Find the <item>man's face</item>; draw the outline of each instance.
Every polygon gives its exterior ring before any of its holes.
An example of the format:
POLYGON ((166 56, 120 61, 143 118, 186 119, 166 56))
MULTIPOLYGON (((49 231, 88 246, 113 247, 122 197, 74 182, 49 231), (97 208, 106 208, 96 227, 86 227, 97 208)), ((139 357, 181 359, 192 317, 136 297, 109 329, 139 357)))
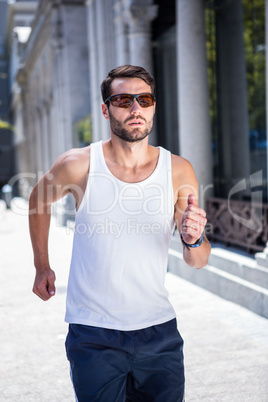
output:
MULTIPOLYGON (((145 108, 140 106, 136 99, 135 99, 132 105, 128 108, 121 108, 111 105, 110 103, 109 108, 105 105, 103 105, 103 111, 104 117, 110 120, 110 125, 111 133, 123 140, 127 142, 135 142, 140 141, 147 137, 152 130, 153 124, 153 119, 155 111, 155 105, 145 108)), ((136 78, 127 78, 123 79, 115 79, 112 83, 112 95, 121 94, 132 94, 151 93, 151 89, 149 85, 145 83, 142 79, 136 78)))

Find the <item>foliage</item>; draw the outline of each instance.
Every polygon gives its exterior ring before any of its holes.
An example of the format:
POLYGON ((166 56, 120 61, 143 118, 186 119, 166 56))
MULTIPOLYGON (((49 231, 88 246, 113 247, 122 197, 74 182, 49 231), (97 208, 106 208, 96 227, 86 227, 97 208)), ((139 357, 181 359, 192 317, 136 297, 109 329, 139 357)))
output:
POLYGON ((0 129, 8 129, 14 131, 15 131, 15 127, 10 124, 10 123, 0 119, 0 129))
POLYGON ((250 124, 250 129, 261 130, 265 130, 266 126, 266 108, 265 95, 266 91, 265 68, 266 59, 265 48, 265 0, 243 0, 244 18, 244 32, 245 50, 247 73, 248 95, 249 120, 250 124))
MULTIPOLYGON (((243 4, 244 22, 244 35, 246 70, 247 82, 249 119, 250 129, 265 133, 266 127, 266 103, 265 99, 266 89, 265 64, 266 66, 265 41, 265 0, 241 0, 243 4)), ((205 13, 206 29, 207 36, 206 40, 208 67, 208 74, 210 97, 210 112, 212 127, 212 141, 217 137, 217 80, 216 65, 217 61, 216 40, 216 21, 215 10, 213 6, 213 1, 208 1, 205 13)))
POLYGON ((216 71, 216 34, 215 13, 212 8, 206 8, 205 12, 206 34, 206 45, 207 53, 208 73, 209 94, 210 108, 210 115, 212 130, 212 142, 217 138, 217 94, 216 71))
POLYGON ((88 116, 76 123, 76 130, 80 147, 83 146, 89 145, 92 141, 92 119, 90 114, 89 116, 88 116))

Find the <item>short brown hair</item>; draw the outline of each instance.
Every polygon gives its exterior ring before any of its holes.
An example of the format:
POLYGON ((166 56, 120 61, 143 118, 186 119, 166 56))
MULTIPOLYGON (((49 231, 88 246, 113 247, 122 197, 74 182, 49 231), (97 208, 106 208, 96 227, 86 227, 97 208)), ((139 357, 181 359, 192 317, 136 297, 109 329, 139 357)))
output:
POLYGON ((111 87, 112 81, 117 78, 139 78, 146 82, 151 88, 152 95, 155 95, 155 81, 153 77, 143 67, 130 65, 122 65, 110 71, 107 76, 103 81, 101 85, 101 91, 103 102, 112 94, 111 87))

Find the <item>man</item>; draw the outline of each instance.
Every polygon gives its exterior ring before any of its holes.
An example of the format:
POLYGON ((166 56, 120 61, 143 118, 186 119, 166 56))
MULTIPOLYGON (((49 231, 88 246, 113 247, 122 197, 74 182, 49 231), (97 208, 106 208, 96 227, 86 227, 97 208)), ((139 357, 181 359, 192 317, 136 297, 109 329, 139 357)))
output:
POLYGON ((34 254, 36 276, 33 290, 42 300, 47 300, 55 294, 55 275, 49 264, 48 249, 48 239, 51 203, 71 192, 76 202, 75 234, 67 295, 66 320, 69 324, 66 346, 76 398, 79 402, 90 401, 114 402, 131 401, 178 402, 184 399, 184 387, 183 342, 177 329, 175 313, 169 301, 164 282, 167 264, 169 242, 176 223, 182 239, 184 260, 192 267, 201 268, 207 263, 211 247, 203 232, 206 224, 205 212, 197 206, 198 184, 191 164, 183 158, 171 154, 164 148, 149 146, 148 136, 152 129, 155 110, 155 85, 153 77, 141 67, 127 65, 111 70, 101 87, 103 99, 102 114, 110 123, 110 139, 92 144, 88 147, 70 150, 59 157, 48 173, 44 175, 34 188, 30 198, 30 210, 37 213, 30 213, 30 230, 34 254))

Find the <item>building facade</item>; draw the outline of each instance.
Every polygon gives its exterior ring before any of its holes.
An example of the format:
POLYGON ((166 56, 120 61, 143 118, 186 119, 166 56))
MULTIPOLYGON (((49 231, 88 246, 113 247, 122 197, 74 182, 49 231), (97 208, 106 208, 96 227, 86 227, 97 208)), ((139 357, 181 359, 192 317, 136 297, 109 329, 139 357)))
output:
MULTIPOLYGON (((60 154, 75 146, 79 146, 78 137, 73 131, 77 129, 77 125, 87 119, 90 112, 89 79, 87 34, 87 21, 83 1, 57 3, 59 2, 43 1, 35 4, 36 8, 31 25, 31 32, 27 41, 23 44, 16 69, 16 78, 12 84, 11 99, 11 109, 14 123, 16 128, 15 141, 15 147, 17 159, 17 172, 33 174, 36 178, 48 170, 60 154)), ((19 38, 12 36, 10 48, 14 49, 19 38)), ((18 3, 19 14, 23 12, 18 3)), ((11 20, 10 27, 14 26, 11 20)), ((11 28, 8 33, 12 34, 11 28)))
MULTIPOLYGON (((19 61, 9 65, 16 77, 11 87, 11 109, 16 130, 15 141, 17 160, 17 172, 30 172, 36 175, 47 170, 61 153, 71 148, 109 137, 109 127, 101 112, 100 84, 110 69, 123 64, 134 64, 143 66, 155 76, 157 85, 157 110, 154 129, 150 140, 152 144, 161 145, 190 160, 195 170, 199 184, 199 202, 202 207, 206 207, 206 201, 212 197, 227 201, 231 199, 262 204, 267 201, 267 140, 265 100, 266 96, 265 83, 266 50, 265 29, 267 18, 265 14, 265 0, 248 1, 244 0, 42 0, 36 1, 15 2, 18 14, 34 4, 34 19, 30 22, 31 30, 28 40, 20 47, 19 61)), ((7 32, 10 60, 18 46, 19 37, 14 35, 14 13, 9 13, 10 17, 7 32)), ((260 248, 266 243, 264 231, 258 238, 254 234, 264 222, 260 218, 254 226, 249 218, 248 228, 260 248)), ((229 226, 238 213, 234 212, 228 222, 229 226)), ((246 222, 248 212, 244 212, 242 224, 246 222)), ((216 204, 209 204, 214 215, 216 204)), ((218 232, 224 222, 217 222, 218 226, 218 232)), ((235 232, 237 237, 241 231, 239 226, 235 232)), ((229 203, 225 210, 230 213, 229 203)))

